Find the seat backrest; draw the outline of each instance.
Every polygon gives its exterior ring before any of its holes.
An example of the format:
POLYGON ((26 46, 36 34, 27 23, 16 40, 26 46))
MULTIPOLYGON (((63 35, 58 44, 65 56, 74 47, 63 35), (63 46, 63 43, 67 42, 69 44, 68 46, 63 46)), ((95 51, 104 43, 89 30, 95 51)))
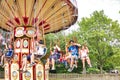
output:
POLYGON ((47 52, 47 48, 45 46, 44 48, 40 47, 39 48, 37 58, 41 59, 41 58, 45 56, 47 52))

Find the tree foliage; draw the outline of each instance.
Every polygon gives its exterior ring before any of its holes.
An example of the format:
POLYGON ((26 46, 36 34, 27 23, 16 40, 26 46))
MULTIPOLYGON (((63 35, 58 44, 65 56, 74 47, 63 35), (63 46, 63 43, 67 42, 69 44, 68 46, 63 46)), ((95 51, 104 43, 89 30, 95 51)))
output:
POLYGON ((83 18, 81 22, 78 23, 80 27, 80 32, 79 30, 80 36, 81 38, 88 43, 90 48, 91 48, 90 51, 91 55, 92 53, 93 55, 95 59, 94 59, 97 64, 97 67, 100 68, 101 73, 102 73, 104 65, 109 62, 106 60, 110 58, 109 57, 113 56, 114 52, 112 47, 113 47, 114 44, 110 44, 113 42, 111 41, 119 40, 119 34, 120 28, 118 23, 116 22, 118 21, 112 21, 112 19, 108 18, 104 13, 104 11, 96 11, 89 17, 91 18, 83 18))

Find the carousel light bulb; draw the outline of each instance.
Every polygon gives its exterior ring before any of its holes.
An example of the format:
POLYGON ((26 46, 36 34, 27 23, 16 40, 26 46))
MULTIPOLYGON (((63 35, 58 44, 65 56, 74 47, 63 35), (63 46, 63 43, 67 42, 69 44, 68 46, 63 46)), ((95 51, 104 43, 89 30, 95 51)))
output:
POLYGON ((68 20, 63 20, 62 23, 67 23, 68 20))
POLYGON ((66 6, 67 4, 68 3, 63 3, 62 6, 66 6))

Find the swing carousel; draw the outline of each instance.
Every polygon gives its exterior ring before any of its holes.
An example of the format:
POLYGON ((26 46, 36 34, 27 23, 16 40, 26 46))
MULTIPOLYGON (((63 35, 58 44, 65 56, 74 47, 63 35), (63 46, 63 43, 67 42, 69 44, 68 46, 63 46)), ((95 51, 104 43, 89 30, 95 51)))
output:
MULTIPOLYGON (((50 73, 46 70, 47 64, 45 64, 45 60, 43 61, 41 60, 41 56, 39 60, 36 60, 36 65, 35 65, 31 67, 27 67, 27 72, 24 73, 17 70, 20 69, 22 67, 23 61, 24 56, 26 56, 30 54, 30 50, 31 52, 34 48, 34 38, 32 37, 36 37, 40 40, 44 40, 44 35, 52 32, 53 33, 57 32, 61 30, 69 28, 72 25, 76 22, 78 14, 78 12, 75 0, 0 0, 0 28, 9 32, 13 34, 9 35, 12 36, 13 43, 14 47, 13 53, 15 53, 11 56, 8 56, 11 58, 11 62, 4 61, 6 62, 3 63, 7 66, 4 67, 5 73, 5 80, 49 80, 48 73, 50 73)), ((46 51, 45 53, 42 57, 43 59, 46 55, 46 51)), ((26 64, 30 64, 30 62, 29 62, 26 64)))

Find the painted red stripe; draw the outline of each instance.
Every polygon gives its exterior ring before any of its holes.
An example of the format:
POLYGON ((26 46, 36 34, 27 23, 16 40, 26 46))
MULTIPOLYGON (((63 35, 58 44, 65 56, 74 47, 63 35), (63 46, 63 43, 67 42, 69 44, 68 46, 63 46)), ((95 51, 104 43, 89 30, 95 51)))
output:
POLYGON ((11 27, 15 26, 9 22, 5 23, 7 25, 10 27, 11 27))
POLYGON ((38 20, 38 18, 33 18, 32 21, 32 25, 34 25, 38 20))
POLYGON ((8 19, 3 13, 2 14, 0 10, 0 14, 6 19, 8 19))
POLYGON ((19 18, 15 17, 14 20, 18 23, 16 24, 20 25, 20 21, 19 18))
POLYGON ((7 21, 13 25, 15 24, 10 20, 7 21))
POLYGON ((45 30, 49 30, 51 28, 49 27, 45 28, 43 29, 45 30))
POLYGON ((43 27, 44 28, 46 28, 50 26, 49 24, 48 24, 43 27))
POLYGON ((9 64, 9 80, 11 80, 11 64, 9 64))
POLYGON ((30 18, 27 17, 23 17, 23 20, 26 25, 28 23, 28 19, 30 18))
POLYGON ((24 0, 24 4, 25 16, 26 18, 26 0, 24 0))
POLYGON ((41 11, 45 5, 47 1, 48 0, 45 0, 44 4, 42 5, 42 9, 41 7, 36 17, 38 17, 41 11))
POLYGON ((36 80, 36 65, 34 65, 32 69, 33 69, 33 80, 36 80))
POLYGON ((71 4, 70 0, 65 0, 65 1, 71 8, 71 4))
POLYGON ((7 26, 12 26, 10 24, 6 23, 7 26))
POLYGON ((12 9, 8 3, 7 0, 4 1, 7 3, 7 4, 14 17, 15 17, 15 15, 13 11, 12 10, 12 9))
MULTIPOLYGON (((32 6, 32 12, 31 10, 30 16, 33 16, 32 15, 34 9, 35 3, 36 5, 36 0, 35 0, 33 5, 32 6)), ((32 17, 29 19, 31 20, 32 18, 32 17)), ((30 22, 29 21, 29 23, 30 23, 30 22)))
POLYGON ((43 20, 39 23, 39 26, 43 25, 43 24, 47 22, 43 20))
POLYGON ((45 64, 43 64, 43 70, 44 76, 44 80, 46 80, 45 71, 45 64))

